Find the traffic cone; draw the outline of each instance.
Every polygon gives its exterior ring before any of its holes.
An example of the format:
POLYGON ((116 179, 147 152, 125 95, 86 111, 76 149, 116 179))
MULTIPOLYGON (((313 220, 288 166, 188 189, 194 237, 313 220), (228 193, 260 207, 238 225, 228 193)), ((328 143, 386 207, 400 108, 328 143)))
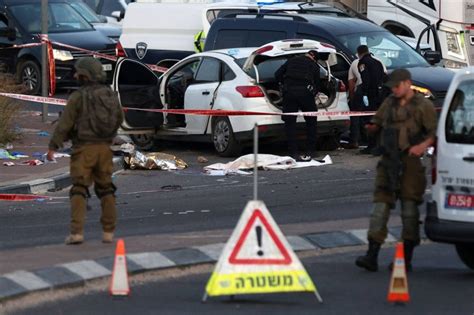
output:
POLYGON ((410 298, 408 290, 408 286, 406 270, 405 265, 404 250, 403 243, 399 242, 396 246, 396 250, 392 273, 389 290, 387 298, 388 302, 397 303, 406 303, 410 301, 410 298))
POLYGON ((126 260, 125 247, 123 239, 118 239, 117 243, 114 264, 110 286, 110 294, 113 296, 124 296, 129 295, 130 290, 129 286, 127 268, 126 260))

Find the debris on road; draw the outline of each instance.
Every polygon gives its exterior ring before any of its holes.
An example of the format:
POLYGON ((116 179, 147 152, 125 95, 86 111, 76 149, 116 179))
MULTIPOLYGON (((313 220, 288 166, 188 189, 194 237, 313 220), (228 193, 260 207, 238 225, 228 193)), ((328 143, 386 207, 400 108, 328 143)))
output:
POLYGON ((198 156, 197 159, 198 163, 208 163, 209 161, 206 157, 202 156, 198 156))
POLYGON ((17 159, 17 158, 10 154, 10 152, 4 149, 0 149, 0 159, 8 159, 13 160, 17 159))
POLYGON ((128 156, 124 156, 124 160, 127 166, 131 169, 162 170, 174 170, 183 169, 189 166, 182 160, 173 155, 163 153, 155 152, 144 154, 139 151, 135 151, 128 156))

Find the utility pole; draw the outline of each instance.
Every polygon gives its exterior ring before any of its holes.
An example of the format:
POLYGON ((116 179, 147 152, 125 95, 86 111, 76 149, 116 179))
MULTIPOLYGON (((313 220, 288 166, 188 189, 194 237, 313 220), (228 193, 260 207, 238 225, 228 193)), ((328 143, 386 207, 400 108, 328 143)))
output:
MULTIPOLYGON (((44 97, 48 97, 48 93, 49 79, 48 81, 49 74, 49 70, 47 45, 43 44, 42 46, 42 72, 41 76, 42 96, 44 97)), ((42 35, 48 35, 48 0, 41 0, 41 31, 42 35)), ((42 110, 42 121, 46 122, 48 118, 48 104, 43 103, 42 110)))

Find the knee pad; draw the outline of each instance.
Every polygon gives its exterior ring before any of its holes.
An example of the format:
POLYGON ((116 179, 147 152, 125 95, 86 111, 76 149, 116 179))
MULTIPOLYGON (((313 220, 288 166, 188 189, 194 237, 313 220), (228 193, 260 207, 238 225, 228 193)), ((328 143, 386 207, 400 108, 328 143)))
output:
POLYGON ((402 202, 402 214, 401 212, 402 219, 414 219, 419 220, 420 213, 416 202, 415 201, 407 200, 403 201, 402 202))
POLYGON ((116 186, 112 183, 108 184, 110 185, 102 186, 96 185, 94 186, 94 190, 98 198, 100 199, 105 196, 108 195, 114 195, 116 190, 117 190, 116 186))
POLYGON ((88 187, 86 186, 74 184, 71 189, 70 192, 70 197, 74 196, 75 195, 83 196, 84 198, 85 199, 90 198, 90 193, 88 187))

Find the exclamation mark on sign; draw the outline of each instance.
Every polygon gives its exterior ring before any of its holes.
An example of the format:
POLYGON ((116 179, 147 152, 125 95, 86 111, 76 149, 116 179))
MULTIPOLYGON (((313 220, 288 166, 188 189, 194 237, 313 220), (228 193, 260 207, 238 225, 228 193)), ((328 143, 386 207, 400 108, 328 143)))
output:
POLYGON ((258 250, 257 255, 259 256, 263 256, 264 254, 263 250, 262 249, 262 230, 261 226, 256 226, 256 230, 257 242, 260 249, 258 250))

